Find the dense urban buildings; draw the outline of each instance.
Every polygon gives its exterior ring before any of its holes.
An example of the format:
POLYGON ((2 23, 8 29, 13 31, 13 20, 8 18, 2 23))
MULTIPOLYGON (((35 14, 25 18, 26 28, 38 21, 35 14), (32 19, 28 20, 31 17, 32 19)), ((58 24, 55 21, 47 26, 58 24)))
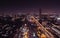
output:
POLYGON ((60 21, 58 24, 58 18, 57 20, 56 16, 45 14, 41 14, 40 12, 40 15, 34 15, 36 14, 31 15, 30 13, 30 15, 24 14, 18 15, 14 15, 14 17, 9 15, 4 15, 6 16, 2 15, 0 17, 0 37, 3 38, 1 37, 6 38, 60 38, 60 21))
POLYGON ((52 0, 43 0, 45 1, 41 0, 22 0, 18 1, 14 0, 15 1, 7 0, 9 1, 4 0, 6 1, 0 1, 0 38, 60 38, 60 1, 52 0))

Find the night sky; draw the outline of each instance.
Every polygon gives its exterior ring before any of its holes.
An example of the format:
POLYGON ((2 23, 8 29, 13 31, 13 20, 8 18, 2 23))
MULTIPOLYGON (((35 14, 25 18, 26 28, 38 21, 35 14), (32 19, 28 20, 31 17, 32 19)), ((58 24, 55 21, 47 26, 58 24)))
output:
POLYGON ((41 1, 35 0, 37 1, 33 0, 35 1, 31 0, 27 0, 17 1, 14 0, 14 1, 9 0, 11 1, 7 0, 9 1, 0 1, 0 14, 3 13, 23 13, 21 12, 26 13, 31 13, 29 12, 34 13, 32 12, 36 13, 39 12, 39 8, 41 8, 43 13, 47 13, 45 12, 50 13, 54 13, 54 12, 58 14, 60 13, 60 1, 50 0, 41 0, 43 1, 39 0, 41 1))

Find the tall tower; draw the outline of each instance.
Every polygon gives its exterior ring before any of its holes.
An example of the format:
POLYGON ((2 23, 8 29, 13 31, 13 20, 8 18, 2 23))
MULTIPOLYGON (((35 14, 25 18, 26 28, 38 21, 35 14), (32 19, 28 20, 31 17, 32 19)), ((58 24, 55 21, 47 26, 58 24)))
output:
POLYGON ((42 11, 40 7, 39 9, 39 17, 41 17, 41 12, 42 14, 41 10, 42 11))

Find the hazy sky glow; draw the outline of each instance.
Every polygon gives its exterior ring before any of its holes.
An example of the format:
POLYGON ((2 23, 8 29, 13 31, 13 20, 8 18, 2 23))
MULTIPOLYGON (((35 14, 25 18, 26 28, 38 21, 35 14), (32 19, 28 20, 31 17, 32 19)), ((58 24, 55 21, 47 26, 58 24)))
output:
POLYGON ((60 11, 60 1, 52 1, 50 0, 51 1, 47 0, 43 1, 45 0, 41 1, 30 1, 32 0, 28 1, 26 0, 24 1, 0 1, 0 13, 6 13, 10 12, 14 13, 21 12, 34 12, 32 11, 38 12, 38 9, 41 8, 42 10, 42 12, 50 12, 48 13, 52 12, 53 13, 54 12, 59 13, 60 11))

